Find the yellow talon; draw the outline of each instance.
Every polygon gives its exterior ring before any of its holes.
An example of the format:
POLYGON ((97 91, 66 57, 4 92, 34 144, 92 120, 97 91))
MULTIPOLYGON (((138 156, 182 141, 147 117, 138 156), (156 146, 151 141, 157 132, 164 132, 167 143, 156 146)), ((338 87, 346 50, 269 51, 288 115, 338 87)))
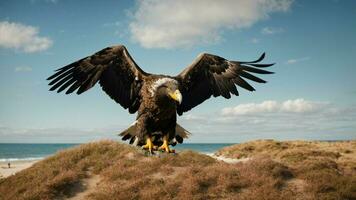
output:
POLYGON ((167 152, 168 153, 172 152, 169 147, 168 142, 167 136, 164 136, 163 139, 163 144, 157 149, 162 150, 163 150, 167 152))
POLYGON ((148 149, 149 152, 152 153, 153 147, 154 147, 152 141, 150 137, 149 136, 146 140, 146 144, 143 146, 141 147, 144 149, 148 149))

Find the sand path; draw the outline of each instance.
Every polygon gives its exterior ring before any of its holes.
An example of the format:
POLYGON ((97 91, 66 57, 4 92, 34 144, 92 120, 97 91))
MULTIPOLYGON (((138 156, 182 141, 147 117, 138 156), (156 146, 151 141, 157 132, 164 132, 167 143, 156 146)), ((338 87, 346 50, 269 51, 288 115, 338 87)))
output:
POLYGON ((75 191, 72 197, 68 198, 65 199, 68 200, 82 200, 86 199, 86 196, 94 191, 96 187, 100 180, 100 176, 98 175, 91 175, 90 177, 82 180, 79 187, 79 185, 78 184, 78 188, 73 188, 74 190, 78 190, 76 191, 75 191))

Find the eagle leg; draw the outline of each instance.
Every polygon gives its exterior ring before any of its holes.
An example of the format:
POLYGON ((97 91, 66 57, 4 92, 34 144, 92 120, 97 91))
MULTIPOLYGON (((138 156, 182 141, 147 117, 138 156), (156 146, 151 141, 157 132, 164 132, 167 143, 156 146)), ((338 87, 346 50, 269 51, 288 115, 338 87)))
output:
POLYGON ((170 150, 168 142, 168 140, 167 136, 163 136, 163 144, 157 149, 162 150, 168 153, 170 153, 174 151, 170 150))
POLYGON ((153 150, 154 146, 152 142, 151 137, 147 137, 146 142, 146 144, 142 146, 143 149, 147 149, 150 153, 153 153, 153 150))

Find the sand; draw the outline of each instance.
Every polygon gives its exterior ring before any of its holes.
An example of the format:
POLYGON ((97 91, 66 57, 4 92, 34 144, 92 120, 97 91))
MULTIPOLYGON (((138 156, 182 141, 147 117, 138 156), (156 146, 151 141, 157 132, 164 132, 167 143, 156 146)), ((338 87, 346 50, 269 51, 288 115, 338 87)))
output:
POLYGON ((214 154, 207 154, 210 156, 215 159, 219 161, 221 161, 231 164, 233 164, 241 162, 245 162, 250 160, 250 158, 243 158, 239 159, 233 158, 229 158, 222 156, 218 156, 214 154))
POLYGON ((5 178, 9 176, 13 175, 20 171, 30 167, 35 163, 39 161, 40 160, 33 160, 29 161, 14 161, 10 162, 12 167, 8 168, 8 162, 0 162, 0 178, 5 178))

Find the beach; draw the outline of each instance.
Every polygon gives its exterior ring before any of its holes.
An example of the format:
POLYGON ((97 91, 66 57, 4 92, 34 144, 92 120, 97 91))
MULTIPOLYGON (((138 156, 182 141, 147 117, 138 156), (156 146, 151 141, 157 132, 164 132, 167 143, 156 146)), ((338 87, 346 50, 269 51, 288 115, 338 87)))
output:
POLYGON ((30 167, 35 163, 39 161, 40 160, 33 160, 29 161, 13 161, 9 163, 11 164, 9 169, 8 164, 9 162, 3 162, 5 161, 0 162, 0 178, 5 178, 9 176, 13 175, 20 171, 30 167))

